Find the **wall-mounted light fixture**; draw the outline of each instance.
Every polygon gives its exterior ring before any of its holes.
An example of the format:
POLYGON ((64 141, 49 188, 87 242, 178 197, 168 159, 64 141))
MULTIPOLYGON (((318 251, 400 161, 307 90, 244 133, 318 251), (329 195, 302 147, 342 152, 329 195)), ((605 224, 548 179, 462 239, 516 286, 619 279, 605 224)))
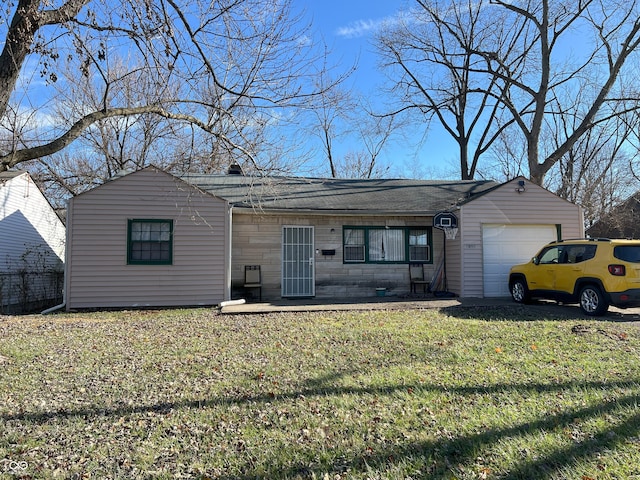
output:
POLYGON ((523 180, 519 180, 518 182, 518 186, 515 190, 519 193, 524 193, 526 190, 525 185, 525 181, 523 180))

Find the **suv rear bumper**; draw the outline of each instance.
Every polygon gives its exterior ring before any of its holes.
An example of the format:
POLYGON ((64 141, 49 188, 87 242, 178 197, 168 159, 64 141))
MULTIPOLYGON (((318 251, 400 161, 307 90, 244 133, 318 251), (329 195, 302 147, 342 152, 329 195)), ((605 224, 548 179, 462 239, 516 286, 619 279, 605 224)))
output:
POLYGON ((611 299, 611 304, 619 308, 638 307, 640 306, 640 289, 631 289, 621 292, 613 292, 609 294, 611 299))

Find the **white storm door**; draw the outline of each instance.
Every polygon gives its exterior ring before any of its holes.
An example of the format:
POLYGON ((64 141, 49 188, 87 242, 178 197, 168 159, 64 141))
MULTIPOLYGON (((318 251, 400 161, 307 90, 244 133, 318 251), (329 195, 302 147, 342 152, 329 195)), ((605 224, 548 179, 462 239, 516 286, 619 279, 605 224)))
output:
POLYGON ((315 296, 314 267, 314 228, 307 226, 284 226, 282 236, 282 297, 306 297, 315 296))

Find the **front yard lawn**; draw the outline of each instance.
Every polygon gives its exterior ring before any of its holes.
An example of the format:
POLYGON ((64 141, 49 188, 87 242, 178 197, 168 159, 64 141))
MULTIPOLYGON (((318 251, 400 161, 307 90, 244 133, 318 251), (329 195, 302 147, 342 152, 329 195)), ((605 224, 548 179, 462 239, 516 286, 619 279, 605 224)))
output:
POLYGON ((59 478, 384 479, 640 479, 640 329, 632 323, 584 318, 574 310, 546 310, 514 305, 500 308, 399 311, 339 312, 226 316, 209 309, 83 313, 0 318, 0 478, 59 478))

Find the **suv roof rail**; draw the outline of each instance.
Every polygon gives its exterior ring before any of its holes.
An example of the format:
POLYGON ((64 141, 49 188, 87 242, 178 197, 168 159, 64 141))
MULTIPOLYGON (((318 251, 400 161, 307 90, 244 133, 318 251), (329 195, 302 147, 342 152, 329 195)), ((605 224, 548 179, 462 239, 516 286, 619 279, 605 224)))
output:
POLYGON ((578 240, 584 241, 611 242, 611 238, 599 238, 586 237, 582 238, 563 239, 550 242, 551 243, 560 243, 574 241, 580 241, 578 240))

